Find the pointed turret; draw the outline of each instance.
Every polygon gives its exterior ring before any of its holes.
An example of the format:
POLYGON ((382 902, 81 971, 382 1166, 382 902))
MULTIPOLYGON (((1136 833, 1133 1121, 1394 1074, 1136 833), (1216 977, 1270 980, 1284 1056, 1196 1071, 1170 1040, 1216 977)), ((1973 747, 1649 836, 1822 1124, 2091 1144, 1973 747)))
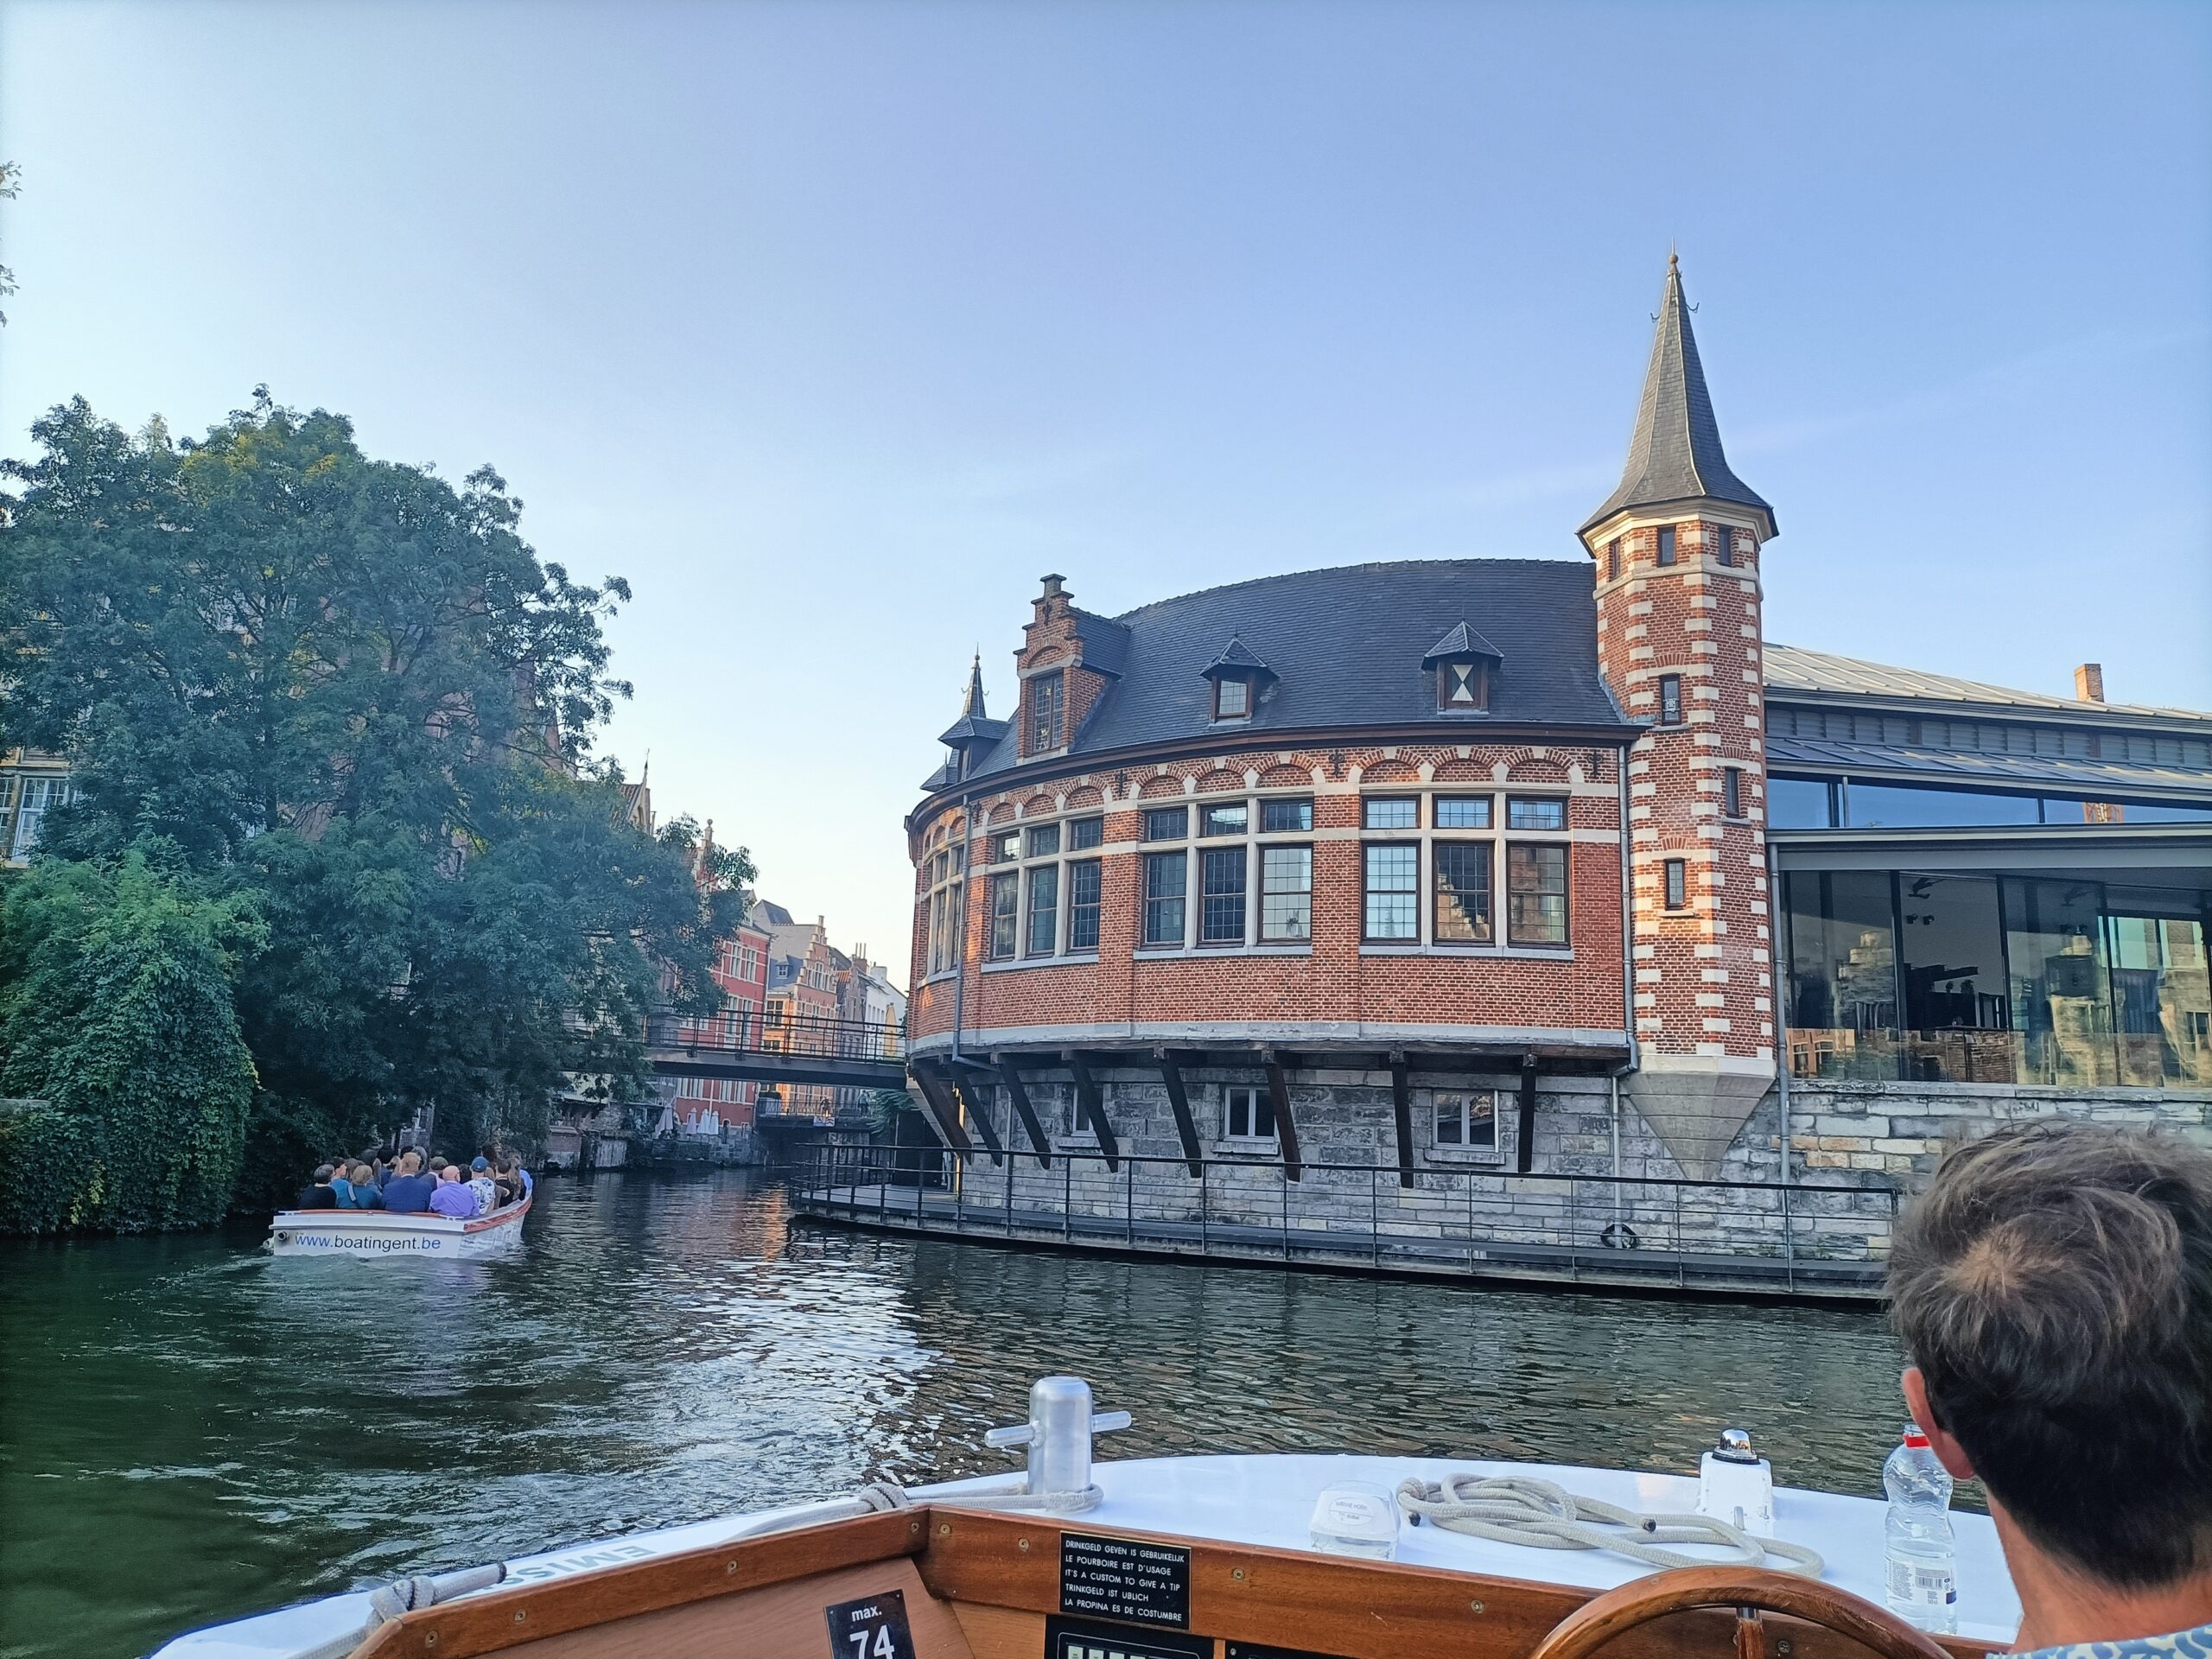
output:
POLYGON ((1700 363, 1675 257, 1670 254, 1653 346, 1628 456, 1620 485, 1580 528, 1585 537, 1619 512, 1701 501, 1723 502, 1750 509, 1761 518, 1758 535, 1762 542, 1777 533, 1771 506, 1732 472, 1727 462, 1700 363))
POLYGON ((969 775, 977 762, 995 747, 1008 729, 1007 721, 988 719, 985 710, 985 696, 978 652, 972 664, 970 677, 959 718, 939 739, 951 753, 947 770, 953 780, 969 775))

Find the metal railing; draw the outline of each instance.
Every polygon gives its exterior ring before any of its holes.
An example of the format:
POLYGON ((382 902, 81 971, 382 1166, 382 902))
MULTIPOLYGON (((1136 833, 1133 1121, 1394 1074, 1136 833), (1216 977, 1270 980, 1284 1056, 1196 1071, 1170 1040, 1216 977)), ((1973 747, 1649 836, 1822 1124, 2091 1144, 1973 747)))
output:
POLYGON ((1097 1246, 1427 1271, 1532 1270, 1550 1276, 1695 1284, 1752 1279, 1793 1289, 1861 1291, 1879 1282, 1901 1196, 1895 1187, 1512 1171, 1487 1166, 1418 1166, 1405 1185, 1398 1166, 1306 1161, 1300 1180, 1287 1179, 1280 1162, 1249 1159, 1185 1157, 1053 1147, 1049 1168, 1027 1151, 995 1160, 984 1152, 826 1145, 798 1150, 785 1169, 803 1213, 950 1234, 974 1233, 1097 1246))
POLYGON ((811 1015, 779 1015, 765 1011, 724 1010, 700 1016, 685 1015, 668 1007, 649 1011, 646 1022, 646 1046, 649 1050, 677 1050, 710 1054, 785 1054, 812 1058, 902 1063, 905 1052, 904 1036, 897 1028, 866 1020, 811 1015))

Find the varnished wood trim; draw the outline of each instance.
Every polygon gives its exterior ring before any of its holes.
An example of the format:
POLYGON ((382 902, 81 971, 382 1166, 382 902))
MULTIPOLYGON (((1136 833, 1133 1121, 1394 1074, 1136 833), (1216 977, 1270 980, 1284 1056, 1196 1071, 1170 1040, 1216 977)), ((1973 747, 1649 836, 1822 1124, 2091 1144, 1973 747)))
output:
MULTIPOLYGON (((1305 1552, 1210 1542, 1176 1536, 959 1510, 939 1507, 918 1567, 932 1593, 961 1603, 1050 1614, 1058 1612, 1059 1537, 1063 1529, 1141 1537, 1190 1548, 1192 1633, 1356 1659, 1407 1659, 1410 1655, 1528 1659, 1555 1627, 1594 1597, 1586 1590, 1395 1562, 1365 1562, 1305 1552)), ((1736 1640, 1732 1611, 1675 1614, 1625 1637, 1606 1659, 1730 1659, 1736 1640)), ((1850 1638, 1791 1618, 1768 1620, 1769 1642, 1789 1641, 1790 1659, 1865 1659, 1865 1649, 1850 1638)), ((1947 1637, 1943 1645, 1951 1659, 1983 1659, 1999 1650, 1988 1644, 1947 1637)))
POLYGON ((543 1637, 842 1568, 915 1554, 924 1547, 930 1510, 912 1509, 862 1516, 658 1558, 419 1610, 381 1627, 356 1652, 354 1659, 460 1659, 509 1649, 543 1637))
POLYGON ((1533 1659, 1587 1659, 1669 1615, 1700 1608, 1738 1608, 1738 1654, 1745 1650, 1744 1627, 1759 1617, 1752 1609, 1786 1614, 1834 1632, 1888 1659, 1949 1659, 1932 1638, 1888 1611, 1843 1589, 1796 1574, 1735 1567, 1686 1568, 1633 1581, 1591 1599, 1552 1630, 1537 1649, 1533 1659))

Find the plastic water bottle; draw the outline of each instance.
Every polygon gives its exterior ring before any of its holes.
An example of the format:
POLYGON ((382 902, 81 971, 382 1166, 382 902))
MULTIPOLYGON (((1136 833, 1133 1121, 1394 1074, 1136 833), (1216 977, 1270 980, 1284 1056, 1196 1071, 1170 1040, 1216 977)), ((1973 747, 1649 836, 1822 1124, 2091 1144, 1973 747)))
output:
POLYGON ((1917 1425, 1906 1425, 1901 1445, 1890 1454, 1882 1473, 1888 1498, 1885 1528, 1886 1601, 1891 1610, 1924 1630, 1954 1633, 1957 1623, 1955 1537, 1948 1510, 1954 1484, 1917 1425))

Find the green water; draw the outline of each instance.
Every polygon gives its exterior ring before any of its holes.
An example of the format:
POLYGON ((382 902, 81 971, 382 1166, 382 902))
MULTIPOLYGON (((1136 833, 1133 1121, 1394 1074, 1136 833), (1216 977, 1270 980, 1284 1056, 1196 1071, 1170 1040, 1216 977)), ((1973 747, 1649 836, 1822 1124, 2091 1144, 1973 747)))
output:
POLYGON ((1689 1471, 1724 1421, 1749 1425, 1785 1482, 1872 1492, 1898 1417, 1896 1346, 1873 1312, 1749 1307, 1427 1286, 1255 1270, 1140 1264, 864 1236, 789 1223, 779 1186, 733 1173, 683 1183, 613 1177, 543 1183, 523 1254, 498 1263, 267 1260, 252 1236, 0 1244, 0 1656, 127 1659, 182 1630, 317 1593, 892 1478, 908 1481, 1016 1466, 977 1445, 983 1428, 1021 1419, 1027 1382, 1046 1370, 1083 1373, 1137 1425, 1103 1444, 1107 1453, 1320 1448, 1531 1459, 1689 1471))

